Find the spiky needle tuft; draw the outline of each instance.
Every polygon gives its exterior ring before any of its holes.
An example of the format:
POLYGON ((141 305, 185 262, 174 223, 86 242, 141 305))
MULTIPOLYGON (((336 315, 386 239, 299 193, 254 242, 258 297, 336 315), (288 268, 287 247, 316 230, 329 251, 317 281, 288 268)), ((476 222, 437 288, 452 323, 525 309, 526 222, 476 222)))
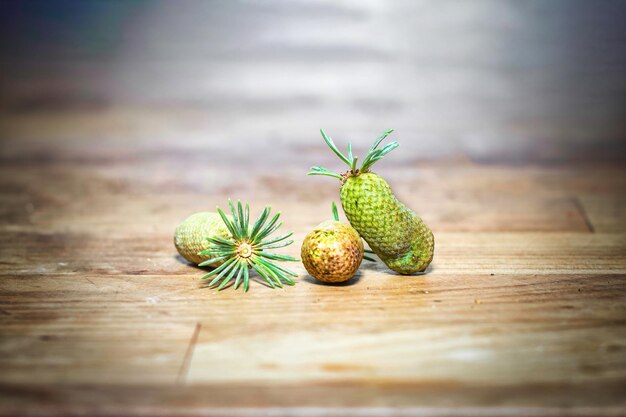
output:
POLYGON ((249 288, 250 269, 254 269, 267 283, 271 287, 283 287, 283 282, 289 285, 294 285, 294 281, 290 277, 297 277, 297 274, 282 266, 278 265, 275 261, 299 261, 295 258, 287 255, 268 252, 267 250, 285 247, 293 243, 293 240, 287 240, 294 232, 290 232, 271 238, 269 236, 283 225, 278 221, 280 213, 275 214, 268 223, 270 212, 270 206, 265 207, 251 228, 249 222, 249 205, 245 204, 245 210, 239 200, 236 210, 233 201, 228 200, 233 220, 229 220, 223 211, 218 206, 217 211, 223 220, 231 235, 232 239, 227 239, 217 236, 207 238, 210 244, 208 249, 199 254, 211 257, 198 266, 204 266, 223 261, 222 265, 205 275, 201 279, 213 278, 209 285, 220 290, 224 289, 228 283, 235 279, 234 286, 236 290, 243 282, 243 289, 247 292, 249 288))
POLYGON ((326 143, 337 156, 350 168, 348 172, 343 175, 334 172, 319 166, 313 166, 307 175, 322 175, 337 178, 343 182, 348 177, 357 175, 369 171, 372 165, 399 146, 398 142, 391 142, 379 150, 378 147, 382 141, 394 131, 394 129, 389 129, 385 131, 377 138, 369 149, 359 168, 357 167, 358 157, 353 156, 352 149, 352 145, 348 143, 348 157, 341 153, 331 138, 324 133, 323 129, 319 129, 323 138, 326 143))

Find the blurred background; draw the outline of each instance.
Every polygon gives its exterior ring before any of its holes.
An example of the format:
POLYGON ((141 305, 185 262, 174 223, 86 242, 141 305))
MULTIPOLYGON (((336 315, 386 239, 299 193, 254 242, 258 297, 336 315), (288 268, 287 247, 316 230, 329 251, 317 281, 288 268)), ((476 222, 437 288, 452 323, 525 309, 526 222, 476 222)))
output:
POLYGON ((5 139, 45 140, 38 144, 43 155, 54 150, 54 137, 76 141, 76 147, 98 159, 119 151, 141 157, 143 143, 163 143, 162 149, 205 152, 224 152, 224 142, 231 162, 246 165, 270 157, 301 164, 321 163, 322 142, 317 129, 324 127, 340 144, 352 140, 361 151, 384 129, 394 127, 405 151, 398 152, 397 160, 469 159, 481 162, 555 162, 588 160, 613 161, 623 158, 626 126, 626 7, 622 1, 385 1, 381 0, 303 1, 86 1, 3 1, 0 7, 1 54, 0 97, 3 158, 19 157, 20 143, 5 139), (306 153, 320 149, 319 156, 306 153))

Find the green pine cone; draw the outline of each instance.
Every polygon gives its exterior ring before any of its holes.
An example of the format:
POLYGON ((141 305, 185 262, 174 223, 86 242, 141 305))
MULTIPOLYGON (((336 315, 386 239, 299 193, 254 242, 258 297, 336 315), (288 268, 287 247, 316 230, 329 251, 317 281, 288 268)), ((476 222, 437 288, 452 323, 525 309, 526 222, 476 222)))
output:
MULTIPOLYGON (((193 263, 198 264, 210 258, 210 255, 199 255, 199 252, 207 250, 210 245, 206 238, 208 237, 219 236, 227 239, 231 239, 231 235, 219 214, 214 212, 198 212, 185 219, 176 229, 174 237, 174 243, 179 254, 188 261, 193 263)), ((224 262, 216 262, 209 267, 217 267, 224 262)), ((227 216, 231 222, 233 217, 227 216)))
POLYGON ((426 224, 413 211, 397 200, 388 183, 380 176, 371 172, 367 172, 347 177, 340 190, 340 197, 344 211, 351 224, 366 241, 373 250, 389 268, 401 274, 408 274, 424 271, 432 261, 434 250, 434 237, 432 232, 426 224))
POLYGON ((307 175, 321 175, 335 178, 341 181, 340 197, 344 211, 350 223, 366 241, 372 249, 389 268, 401 274, 408 274, 425 271, 432 260, 434 251, 434 237, 432 231, 414 212, 398 201, 387 182, 380 176, 370 171, 374 164, 399 146, 398 142, 392 142, 380 148, 381 143, 394 131, 389 128, 381 134, 370 147, 360 166, 358 164, 359 158, 353 154, 351 144, 348 144, 347 156, 341 152, 330 137, 320 130, 324 140, 329 147, 350 169, 342 175, 320 166, 313 166, 307 175))

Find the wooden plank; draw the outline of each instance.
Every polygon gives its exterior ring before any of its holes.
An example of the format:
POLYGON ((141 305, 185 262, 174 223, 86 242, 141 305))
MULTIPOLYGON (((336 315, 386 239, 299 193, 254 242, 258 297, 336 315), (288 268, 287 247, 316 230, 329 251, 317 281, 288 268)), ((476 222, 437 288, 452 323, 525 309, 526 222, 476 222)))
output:
POLYGON ((140 283, 129 277, 103 277, 99 275, 66 275, 42 274, 34 275, 4 276, 0 288, 0 373, 4 382, 29 383, 35 381, 39 383, 86 383, 94 381, 101 383, 174 383, 177 379, 187 346, 196 323, 188 317, 176 317, 164 308, 157 308, 160 292, 151 290, 149 282, 140 283))
POLYGON ((435 275, 419 278, 388 277, 364 273, 357 284, 339 287, 301 285, 296 291, 289 289, 279 296, 258 300, 260 305, 242 305, 226 318, 216 318, 217 323, 201 332, 190 369, 189 382, 196 383, 254 381, 312 382, 317 381, 394 381, 398 382, 459 381, 469 384, 499 381, 502 385, 626 377, 621 341, 624 331, 626 280, 624 276, 598 277, 581 276, 447 277, 441 283, 435 275), (590 311, 585 307, 596 300, 606 300, 605 309, 590 311), (249 331, 221 330, 231 322, 240 328, 250 323, 249 331))
MULTIPOLYGON (((86 146, 72 155, 68 142, 61 142, 49 161, 38 167, 33 147, 24 146, 23 160, 1 169, 0 196, 5 208, 0 222, 2 265, 0 288, 0 370, 3 376, 0 396, 9 406, 0 407, 0 413, 10 414, 17 409, 62 414, 72 409, 86 414, 98 408, 102 414, 190 414, 263 415, 270 405, 286 415, 314 410, 331 415, 395 415, 394 405, 403 405, 406 414, 455 415, 450 403, 476 414, 557 414, 572 406, 582 415, 611 414, 622 409, 625 362, 623 349, 626 235, 619 233, 591 233, 573 195, 592 191, 595 181, 606 177, 601 193, 614 196, 621 184, 617 171, 589 169, 580 175, 571 168, 516 168, 467 165, 451 168, 447 163, 399 165, 385 173, 399 195, 431 224, 436 234, 436 257, 428 274, 412 277, 392 275, 382 264, 366 264, 349 286, 321 286, 308 276, 301 265, 293 266, 301 277, 296 287, 273 291, 256 282, 247 296, 229 289, 220 293, 205 288, 196 280, 202 273, 176 256, 171 240, 174 226, 189 213, 223 204, 228 195, 248 195, 256 212, 266 203, 283 212, 286 228, 294 230, 297 243, 316 224, 328 216, 328 201, 336 197, 337 184, 314 181, 302 188, 301 169, 287 165, 280 175, 263 175, 267 167, 251 167, 244 182, 237 179, 236 170, 227 166, 203 168, 200 160, 191 159, 192 175, 145 175, 159 170, 159 164, 128 162, 114 145, 105 159, 86 146), (211 190, 216 180, 224 187, 211 190)), ((191 154, 186 151, 170 160, 175 168, 191 154)), ((300 248, 295 244, 286 251, 297 256, 300 248)))
POLYGON ((518 386, 490 386, 478 383, 466 385, 449 382, 418 384, 369 383, 357 384, 349 382, 295 385, 254 384, 236 385, 227 384, 182 386, 120 385, 0 385, 0 416, 29 413, 46 416, 79 415, 172 416, 196 416, 200 415, 250 417, 273 415, 280 416, 310 415, 366 417, 375 416, 464 416, 468 415, 529 416, 541 415, 550 416, 572 415, 593 417, 623 415, 624 400, 623 389, 615 382, 609 383, 582 384, 575 382, 518 386), (588 397, 593 397, 594 405, 589 404, 588 397))
MULTIPOLYGON (((0 346, 3 358, 0 362, 3 383, 31 384, 86 383, 111 384, 130 383, 173 384, 178 378, 186 347, 193 330, 193 325, 160 321, 149 325, 143 322, 152 320, 147 314, 142 321, 138 308, 132 322, 115 319, 116 311, 104 322, 101 317, 92 320, 79 317, 77 307, 72 314, 67 314, 65 319, 61 318, 58 309, 32 309, 25 315, 31 318, 30 323, 18 325, 1 324, 3 337, 0 346), (44 322, 41 315, 53 317, 64 324, 51 325, 44 322)), ((3 310, 12 314, 21 314, 4 305, 3 310)), ((95 314, 90 309, 82 309, 83 314, 95 314)))
POLYGON ((433 269, 442 268, 444 273, 465 274, 474 271, 482 271, 488 273, 518 273, 535 274, 584 273, 623 274, 626 267, 626 260, 623 255, 626 248, 626 236, 605 234, 534 234, 530 233, 520 234, 509 233, 487 234, 443 234, 438 234, 437 247, 438 252, 433 262, 433 269))
MULTIPOLYGON (((366 268, 351 286, 317 285, 309 278, 286 290, 272 290, 256 284, 248 295, 232 291, 217 292, 188 287, 194 276, 134 276, 114 277, 92 275, 82 280, 70 275, 4 278, 2 284, 2 354, 0 362, 4 385, 0 387, 0 398, 11 397, 7 404, 25 408, 35 394, 48 393, 34 403, 53 414, 75 409, 86 412, 105 403, 114 405, 102 414, 152 414, 160 407, 168 411, 175 400, 183 415, 207 412, 207 406, 217 415, 224 406, 235 415, 247 415, 249 407, 293 407, 300 406, 339 407, 337 414, 349 413, 343 407, 374 407, 400 406, 413 407, 425 415, 449 414, 449 403, 478 408, 474 411, 516 415, 531 412, 546 414, 577 405, 591 406, 587 413, 604 413, 623 404, 623 383, 626 379, 623 343, 626 289, 626 275, 449 275, 434 273, 419 277, 386 276, 366 268), (195 319, 203 325, 184 381, 199 387, 181 391, 171 387, 183 361, 183 351, 189 344, 195 319), (112 384, 83 388, 71 384, 112 384), (62 382, 61 387, 39 385, 46 382, 62 382), (591 400, 589 392, 602 391, 591 400), (169 389, 151 386, 165 383, 169 389)), ((13 408, 4 406, 0 410, 8 415, 13 408)))
MULTIPOLYGON (((626 248, 626 235, 618 234, 556 233, 443 233, 436 233, 436 253, 430 271, 447 275, 454 274, 562 274, 566 273, 615 274, 626 274, 626 260, 623 255, 626 248)), ((192 268, 176 253, 173 247, 171 231, 153 234, 126 236, 111 235, 101 240, 97 231, 93 234, 67 233, 4 232, 5 239, 0 242, 0 248, 3 254, 3 275, 17 276, 39 274, 91 274, 95 272, 105 275, 201 274, 201 270, 192 268)), ((301 226, 295 229, 294 240, 300 243, 310 228, 301 226)), ((364 264, 364 268, 374 269, 383 274, 388 274, 386 267, 381 263, 376 265, 364 264)), ((299 256, 300 246, 296 243, 283 251, 294 256, 299 256)), ((297 212, 293 210, 294 215, 285 215, 285 222, 293 226, 297 212)), ((305 272, 300 264, 293 266, 300 271, 305 272)))
POLYGON ((5 381, 24 382, 36 375, 38 380, 59 380, 67 382, 123 381, 159 381, 142 367, 163 374, 163 381, 170 381, 183 362, 183 355, 197 321, 203 325, 189 368, 190 382, 277 381, 313 382, 339 379, 404 381, 421 380, 467 380, 506 383, 623 377, 621 338, 624 331, 626 280, 623 275, 449 275, 436 272, 419 277, 400 277, 365 268, 351 285, 335 286, 318 285, 306 276, 296 287, 273 291, 256 282, 248 296, 231 290, 220 292, 201 288, 192 275, 108 277, 94 274, 79 280, 73 275, 3 278, 1 305, 3 315, 0 324, 5 337, 2 359, 5 381), (527 358, 521 362, 514 360, 520 356, 527 358))
MULTIPOLYGON (((22 170, 19 177, 11 177, 11 167, 1 171, 5 176, 0 187, 0 200, 4 205, 6 213, 0 220, 0 225, 15 230, 70 230, 100 231, 109 234, 117 232, 121 225, 145 234, 148 228, 161 231, 167 227, 171 230, 185 217, 195 211, 214 210, 216 205, 225 206, 227 198, 245 198, 258 210, 267 204, 286 213, 301 211, 303 215, 290 223, 295 226, 302 224, 312 227, 326 218, 330 200, 338 200, 338 183, 305 177, 301 171, 285 171, 285 180, 272 177, 257 176, 257 169, 248 173, 253 179, 240 182, 233 180, 237 175, 224 168, 225 181, 219 177, 221 168, 199 169, 189 176, 189 182, 173 175, 159 183, 156 178, 144 178, 133 169, 126 171, 119 167, 115 178, 108 178, 84 167, 58 169, 51 168, 22 170), (38 183, 37 178, 42 175, 50 178, 44 183, 38 183), (77 190, 81 191, 81 198, 76 197, 77 190), (161 185, 165 189, 158 194, 161 185), (205 183, 197 178, 206 178, 205 183), (168 186, 167 181, 176 181, 168 186)), ((526 177, 526 184, 521 185, 510 178, 496 184, 488 179, 491 175, 499 175, 500 171, 488 168, 467 168, 467 187, 462 191, 454 191, 463 185, 461 172, 438 181, 426 181, 415 175, 397 179, 393 172, 388 178, 400 199, 415 210, 438 232, 541 232, 589 232, 589 227, 576 199, 568 190, 560 191, 539 185, 551 175, 546 171, 540 171, 538 178, 530 179, 537 173, 519 172, 514 175, 526 177), (501 191, 508 187, 515 191, 501 191)), ((419 169, 426 176, 438 176, 447 170, 445 165, 419 169)))

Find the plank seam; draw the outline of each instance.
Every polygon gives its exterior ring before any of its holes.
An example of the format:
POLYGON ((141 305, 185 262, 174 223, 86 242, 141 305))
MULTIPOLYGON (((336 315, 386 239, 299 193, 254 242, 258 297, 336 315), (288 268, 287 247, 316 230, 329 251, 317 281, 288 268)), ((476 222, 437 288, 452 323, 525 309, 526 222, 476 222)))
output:
POLYGON ((180 368, 177 379, 177 384, 179 385, 183 384, 186 377, 188 373, 191 361, 195 348, 201 328, 201 324, 199 321, 195 326, 195 327, 180 368))
POLYGON ((575 206, 580 213, 587 227, 591 233, 595 233, 595 229, 582 203, 579 198, 580 197, 573 197, 573 202, 575 206))

